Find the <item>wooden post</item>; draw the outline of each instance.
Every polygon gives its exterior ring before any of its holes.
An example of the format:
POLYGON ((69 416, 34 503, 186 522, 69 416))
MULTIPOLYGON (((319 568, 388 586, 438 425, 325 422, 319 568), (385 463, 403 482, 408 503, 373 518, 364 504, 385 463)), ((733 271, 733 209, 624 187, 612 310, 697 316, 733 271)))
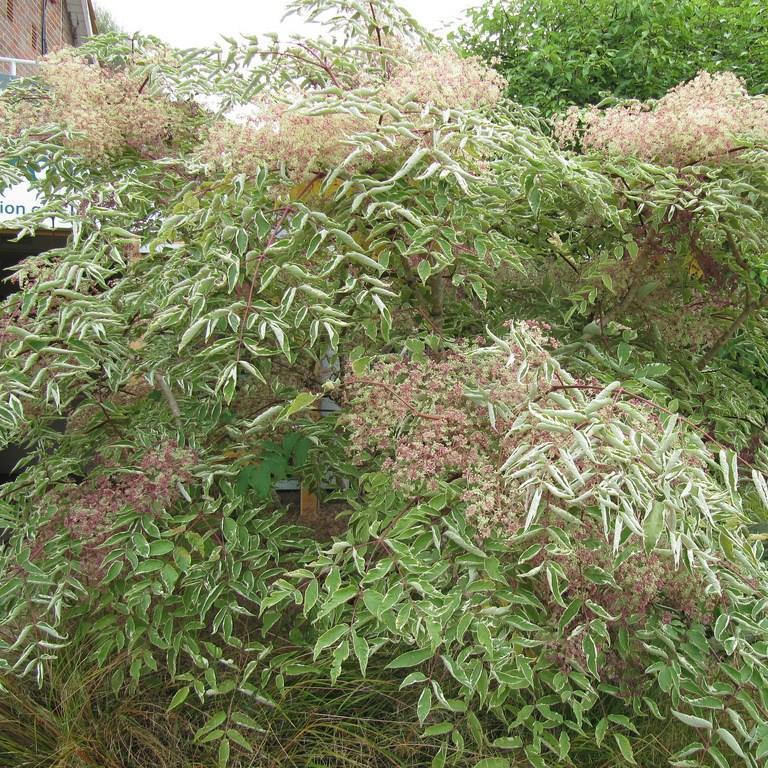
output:
MULTIPOLYGON (((312 492, 302 483, 300 490, 300 499, 299 520, 306 525, 316 525, 319 521, 320 505, 318 496, 312 492)), ((318 420, 322 415, 320 407, 312 408, 311 416, 314 420, 318 420)))
POLYGON ((320 508, 319 497, 310 491, 302 484, 300 491, 300 521, 308 523, 312 521, 316 521, 319 517, 320 508))

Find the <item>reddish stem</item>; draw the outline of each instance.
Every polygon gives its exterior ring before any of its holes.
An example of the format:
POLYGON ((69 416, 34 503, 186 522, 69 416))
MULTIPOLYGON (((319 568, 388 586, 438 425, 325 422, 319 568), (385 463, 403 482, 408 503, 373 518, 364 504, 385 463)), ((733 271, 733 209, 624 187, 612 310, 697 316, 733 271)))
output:
POLYGON ((272 229, 266 244, 257 261, 249 288, 247 300, 242 319, 238 340, 238 344, 236 356, 237 363, 241 358, 241 352, 246 326, 246 322, 252 309, 253 296, 256 282, 262 264, 267 252, 274 242, 283 224, 289 213, 293 210, 290 206, 286 206, 283 210, 282 215, 272 229))

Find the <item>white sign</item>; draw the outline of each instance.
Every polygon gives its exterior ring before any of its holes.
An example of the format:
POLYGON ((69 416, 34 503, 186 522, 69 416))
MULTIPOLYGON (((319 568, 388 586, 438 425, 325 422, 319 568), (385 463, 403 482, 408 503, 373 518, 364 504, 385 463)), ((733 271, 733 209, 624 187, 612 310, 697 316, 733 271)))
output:
MULTIPOLYGON (((0 228, 6 228, 6 222, 12 221, 41 207, 41 203, 38 193, 31 189, 27 182, 22 182, 0 191, 0 228)), ((71 229, 71 222, 53 217, 47 218, 42 226, 46 229, 71 229)))

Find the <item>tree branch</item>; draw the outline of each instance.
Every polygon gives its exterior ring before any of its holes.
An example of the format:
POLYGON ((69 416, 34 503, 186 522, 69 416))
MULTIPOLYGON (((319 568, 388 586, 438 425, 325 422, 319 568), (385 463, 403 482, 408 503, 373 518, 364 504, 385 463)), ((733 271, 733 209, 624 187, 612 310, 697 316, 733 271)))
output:
POLYGON ((762 298, 759 302, 753 302, 747 301, 742 311, 729 327, 725 330, 701 358, 698 364, 700 370, 710 363, 722 348, 735 334, 744 324, 754 311, 764 308, 768 303, 768 294, 764 294, 762 298))
POLYGON ((168 383, 163 374, 159 372, 155 372, 155 378, 174 418, 175 423, 179 429, 182 429, 181 413, 178 404, 168 383))

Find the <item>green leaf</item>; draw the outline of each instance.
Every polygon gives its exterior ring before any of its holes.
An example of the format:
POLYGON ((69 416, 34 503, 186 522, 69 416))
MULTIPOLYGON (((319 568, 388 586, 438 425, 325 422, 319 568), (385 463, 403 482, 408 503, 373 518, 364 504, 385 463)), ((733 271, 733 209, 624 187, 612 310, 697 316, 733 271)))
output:
POLYGON ((428 678, 420 671, 415 671, 408 674, 404 679, 400 685, 400 689, 404 688, 410 685, 417 684, 426 681, 428 678))
MULTIPOLYGON (((714 746, 710 746, 707 752, 713 760, 716 767, 719 768, 732 768, 729 762, 720 750, 714 746)), ((761 759, 758 754, 758 759, 761 759)))
POLYGON ((626 342, 621 342, 617 348, 617 354, 618 360, 620 365, 625 365, 629 360, 631 356, 631 348, 626 342))
POLYGON ((723 728, 717 728, 715 732, 722 741, 738 756, 743 759, 747 759, 736 738, 727 730, 723 728))
POLYGON ((305 463, 310 450, 313 445, 312 441, 302 436, 296 443, 293 449, 292 460, 295 467, 300 467, 305 463))
POLYGON ((192 324, 184 333, 181 338, 178 349, 179 353, 194 340, 208 323, 208 318, 201 318, 192 324))
POLYGON ((132 537, 132 542, 138 555, 142 557, 148 557, 150 554, 150 546, 145 537, 140 533, 135 533, 132 537))
POLYGON ((539 212, 541 203, 541 193, 540 189, 534 187, 529 191, 528 196, 528 201, 532 211, 536 216, 539 212))
POLYGON ((631 744, 628 738, 622 734, 614 734, 614 738, 620 750, 622 755, 627 762, 636 766, 636 763, 631 744))
POLYGON ((473 621, 473 616, 469 613, 465 613, 459 620, 456 630, 456 638, 457 642, 461 642, 467 630, 473 621))
POLYGON ((303 610, 304 616, 307 616, 318 600, 319 592, 319 585, 316 579, 312 579, 308 584, 305 590, 303 602, 304 607, 303 610))
POLYGON ((354 586, 349 586, 335 591, 322 605, 318 618, 326 616, 343 604, 358 595, 358 589, 354 586))
POLYGON ((357 376, 362 376, 366 371, 372 359, 364 356, 352 361, 352 369, 353 373, 357 376))
POLYGON ((511 764, 510 760, 506 758, 494 757, 490 758, 484 758, 474 764, 474 768, 510 768, 511 764))
POLYGON ((198 744, 206 744, 215 741, 219 740, 225 736, 225 732, 222 728, 217 728, 207 733, 199 739, 198 744))
POLYGON ((112 563, 108 569, 107 572, 102 580, 102 584, 106 584, 114 580, 120 574, 123 569, 124 565, 124 561, 119 560, 112 563))
POLYGON ((222 525, 224 537, 227 542, 232 542, 236 540, 238 527, 236 521, 228 516, 222 519, 222 525))
POLYGON ((475 623, 475 631, 479 642, 490 656, 493 652, 493 643, 491 633, 487 626, 482 622, 479 621, 475 623))
POLYGON ((178 568, 184 573, 191 566, 191 556, 187 549, 177 544, 174 549, 174 560, 178 568))
POLYGON ((688 726, 695 728, 702 728, 711 730, 713 726, 711 721, 703 718, 679 712, 673 709, 674 710, 670 710, 673 716, 688 726))
POLYGON ((149 547, 149 554, 153 557, 161 556, 172 552, 174 548, 173 542, 166 540, 154 540, 149 547))
POLYGON ((242 228, 237 231, 236 240, 236 246, 241 256, 247 252, 248 245, 248 236, 246 231, 242 228))
POLYGON ((423 732, 422 737, 431 737, 444 735, 454 730, 454 725, 450 722, 444 722, 436 724, 427 727, 423 732))
POLYGON ((663 516, 665 507, 663 502, 657 501, 652 504, 651 510, 647 515, 643 523, 643 529, 644 547, 647 554, 655 549, 664 526, 663 516))
POLYGON ((428 660, 434 656, 434 651, 428 647, 422 649, 414 650, 406 652, 400 655, 386 665, 386 669, 397 669, 415 666, 428 660))
POLYGON ((339 624, 328 630, 319 637, 314 646, 313 653, 313 660, 316 660, 322 651, 335 643, 348 633, 349 629, 348 624, 339 624))
POLYGON ((724 634, 730 622, 730 614, 722 613, 715 622, 714 629, 714 636, 719 642, 722 641, 724 634))
POLYGON ((218 768, 226 768, 229 761, 230 751, 230 744, 229 739, 223 738, 219 745, 217 759, 218 768))
POLYGON ((239 731, 230 728, 226 730, 226 736, 233 742, 248 752, 252 752, 253 748, 252 746, 239 731))
POLYGON ((184 686, 177 691, 173 697, 168 707, 168 711, 175 709, 183 704, 186 700, 189 694, 190 690, 190 686, 184 686))
POLYGON ((370 613, 375 616, 379 616, 381 612, 381 606, 385 597, 381 593, 371 589, 367 589, 362 595, 363 603, 370 613))
POLYGON ((248 728, 255 731, 265 733, 266 731, 260 724, 249 715, 241 711, 234 711, 231 716, 231 720, 239 726, 248 728))
POLYGON ((432 692, 431 687, 427 686, 422 690, 417 705, 417 715, 421 725, 427 717, 432 707, 432 692))
POLYGON ((203 736, 217 728, 226 720, 227 716, 225 710, 220 710, 212 714, 211 714, 206 722, 196 733, 194 739, 195 741, 199 741, 203 736))
POLYGON ((571 601, 563 612, 563 613, 558 622, 558 631, 562 634, 568 625, 575 617, 579 612, 583 606, 583 601, 577 598, 571 601))
POLYGON ((492 742, 492 746, 498 749, 510 749, 510 750, 522 748, 523 744, 522 738, 519 736, 514 736, 512 737, 508 736, 506 737, 498 737, 492 742))
POLYGON ((256 468, 252 468, 252 471, 249 475, 249 483, 259 499, 268 499, 272 486, 272 473, 270 467, 266 462, 261 462, 256 468))
POLYGON ((631 731, 638 735, 640 734, 637 729, 630 719, 625 715, 613 714, 609 714, 608 717, 609 721, 621 725, 631 731))
POLYGON ((160 574, 163 581, 168 589, 172 590, 179 578, 179 573, 173 566, 166 562, 161 570, 160 574))
POLYGON ((444 742, 436 754, 433 758, 431 764, 431 768, 444 768, 446 763, 447 755, 448 744, 444 742))
POLYGON ((607 717, 603 717, 598 723, 595 729, 595 742, 598 747, 602 746, 609 724, 607 717))
POLYGON ((475 745, 479 747, 483 747, 486 741, 485 733, 482 725, 478 717, 473 711, 470 710, 466 712, 466 721, 473 740, 475 745))
POLYGON ((320 396, 307 392, 302 392, 297 395, 289 404, 285 406, 277 421, 283 421, 288 419, 295 414, 307 408, 318 400, 320 396))
POLYGON ((164 565, 163 561, 155 559, 150 559, 140 563, 134 572, 137 574, 143 574, 152 573, 160 570, 164 565))
POLYGON ((358 635, 353 628, 352 633, 352 644, 354 652, 359 664, 362 677, 365 678, 369 657, 370 650, 367 640, 363 637, 358 635))
POLYGON ((582 642, 582 646, 586 659, 587 668, 594 677, 599 677, 597 666, 597 659, 598 653, 596 645, 590 634, 585 634, 582 642))
POLYGON ((311 259, 315 252, 322 242, 324 238, 322 234, 318 232, 311 239, 306 251, 306 256, 307 260, 311 259))

